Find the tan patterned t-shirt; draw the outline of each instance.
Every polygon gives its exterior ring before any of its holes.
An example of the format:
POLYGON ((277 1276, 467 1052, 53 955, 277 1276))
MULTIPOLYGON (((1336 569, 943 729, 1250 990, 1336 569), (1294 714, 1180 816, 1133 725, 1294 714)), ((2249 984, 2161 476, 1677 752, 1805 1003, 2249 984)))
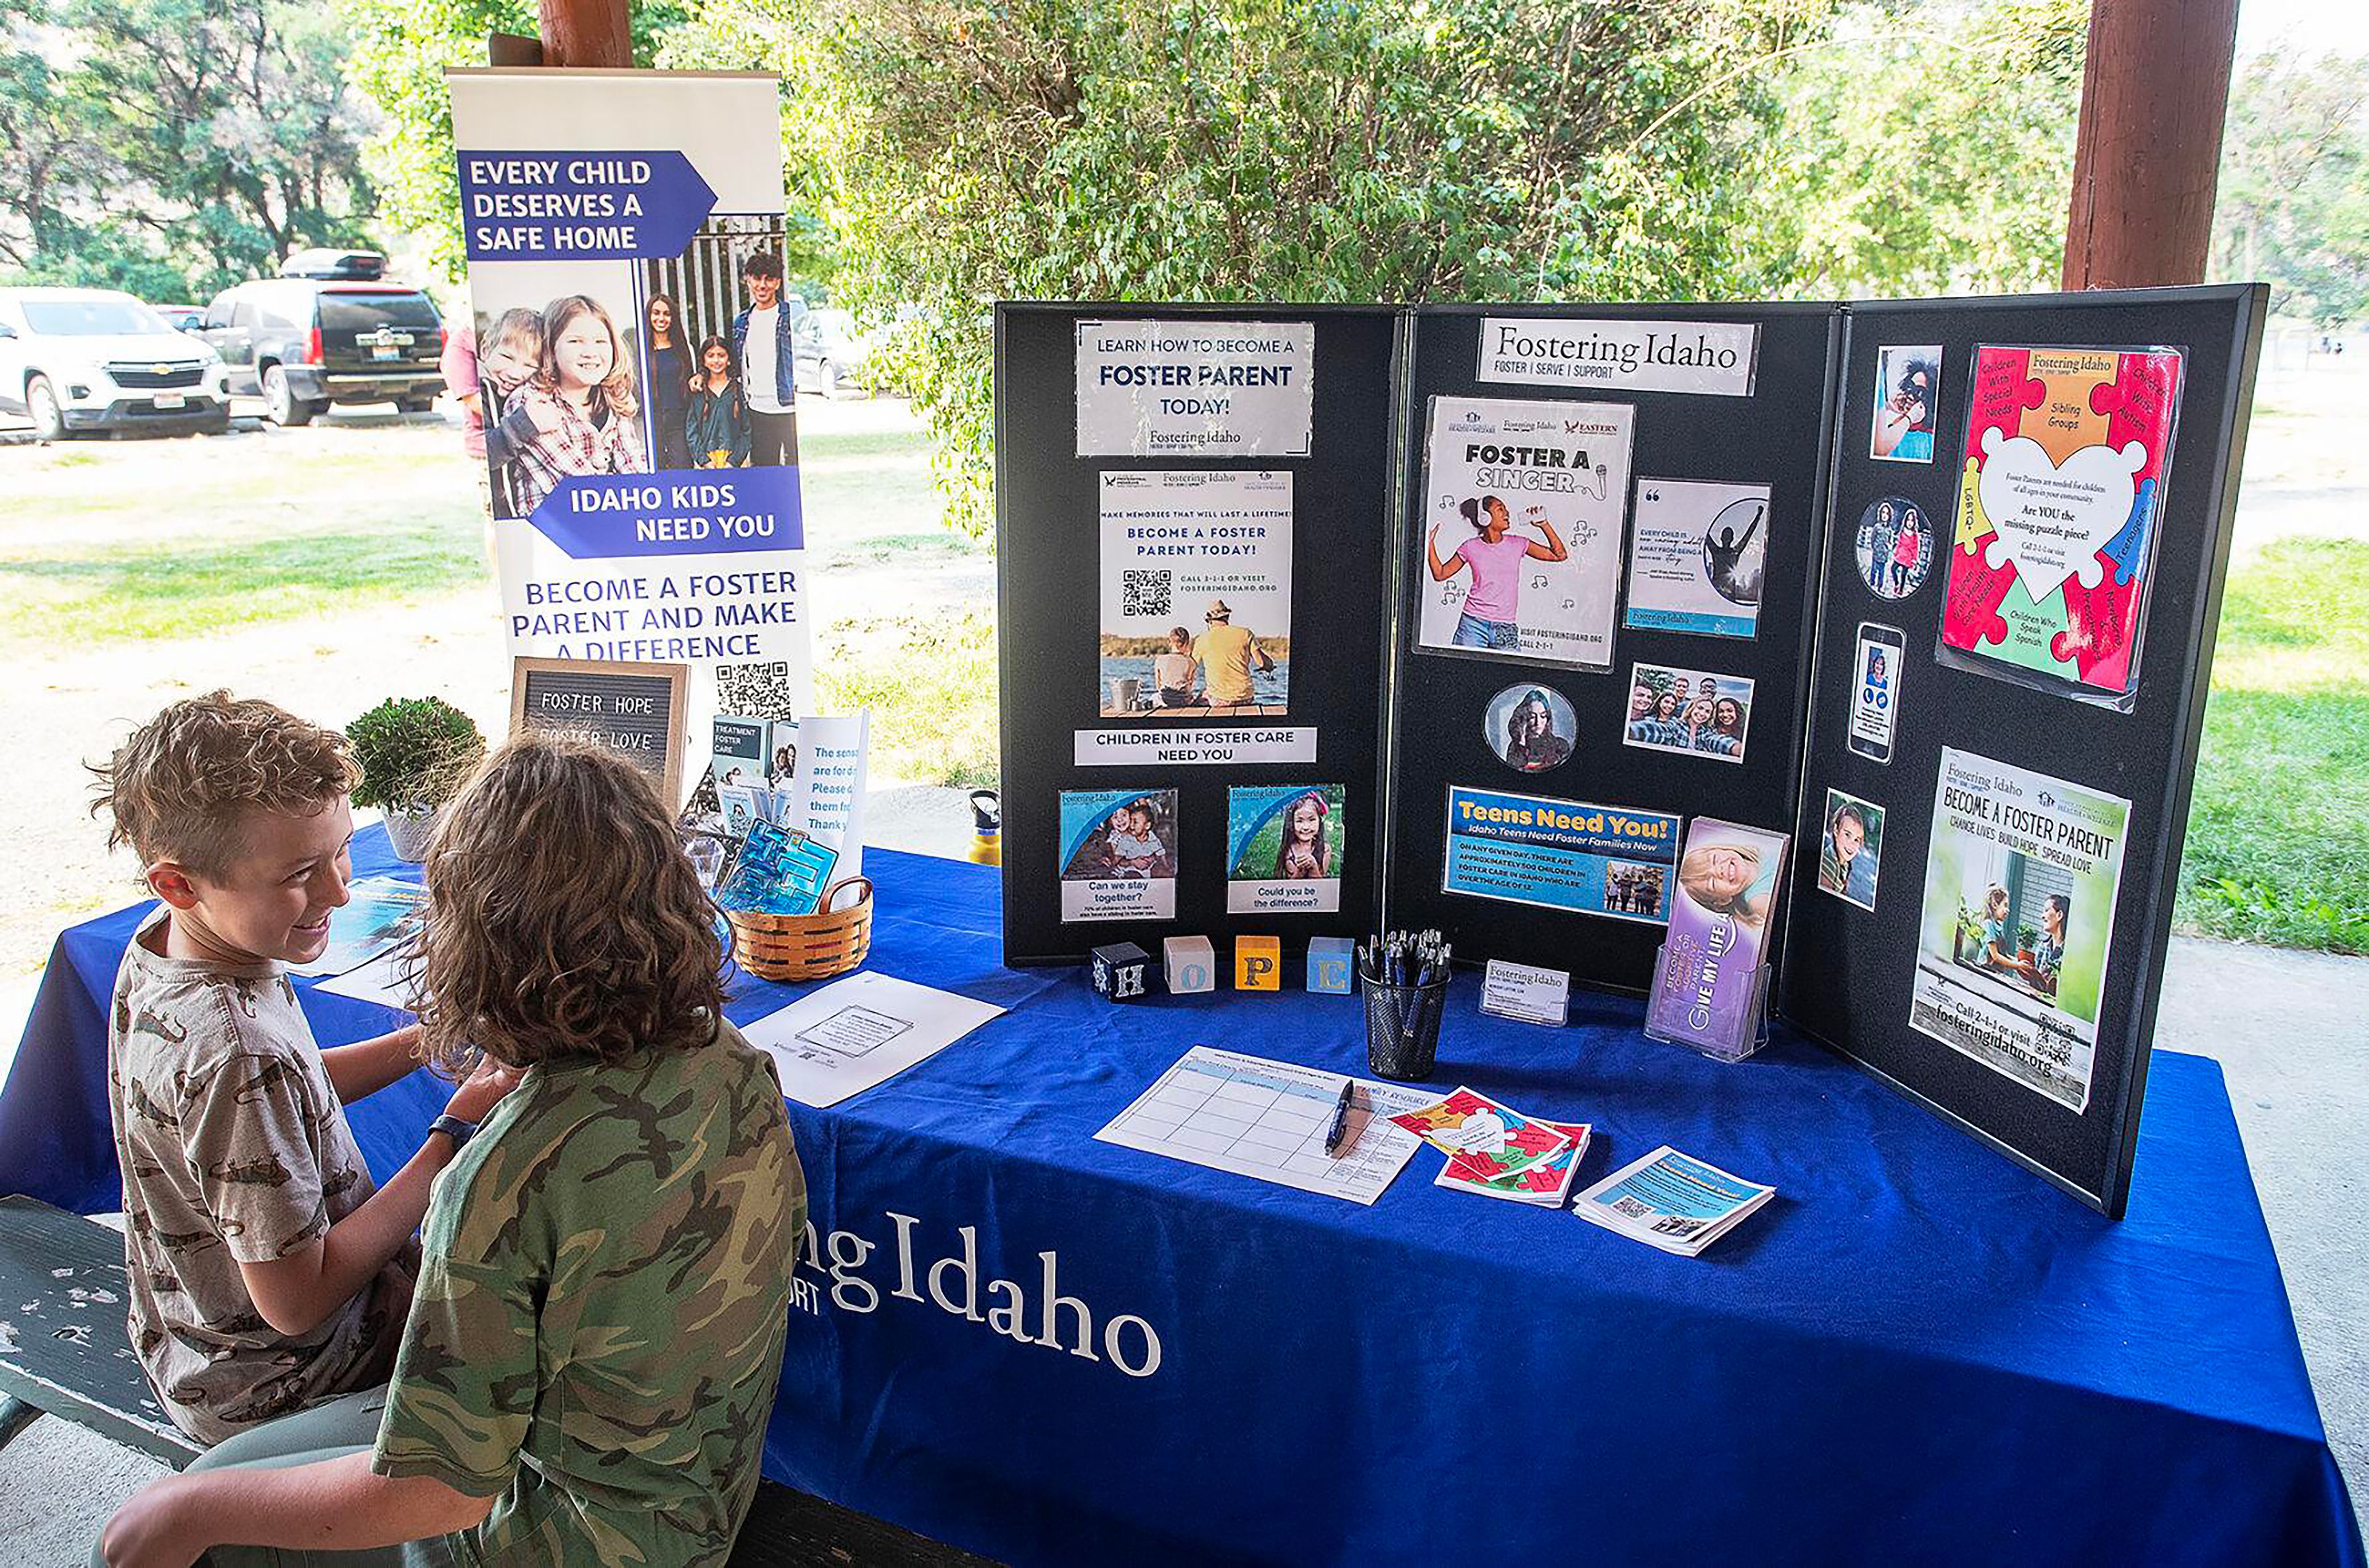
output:
POLYGON ((149 1379, 177 1425, 208 1444, 260 1422, 385 1379, 409 1296, 411 1251, 308 1333, 292 1339, 273 1330, 254 1307, 237 1264, 274 1261, 322 1236, 375 1190, 288 978, 280 965, 226 966, 162 956, 165 912, 160 910, 130 943, 114 988, 109 1027, 109 1088, 115 1141, 123 1181, 132 1340, 149 1379))

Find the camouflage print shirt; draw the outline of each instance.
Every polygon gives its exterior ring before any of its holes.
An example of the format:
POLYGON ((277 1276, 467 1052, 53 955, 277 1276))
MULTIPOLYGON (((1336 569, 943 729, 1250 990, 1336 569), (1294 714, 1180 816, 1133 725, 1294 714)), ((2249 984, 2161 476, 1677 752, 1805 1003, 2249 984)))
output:
POLYGON ((752 1497, 784 1350, 794 1251, 806 1219, 806 1189, 772 1063, 728 1024, 697 1048, 645 1051, 619 1064, 544 1062, 532 1068, 435 1183, 422 1269, 372 1460, 380 1474, 432 1477, 468 1495, 497 1497, 487 1520, 461 1539, 463 1557, 502 1568, 594 1564, 653 1568, 723 1564, 752 1497))
POLYGON ((322 1237, 375 1190, 291 984, 279 965, 228 966, 163 956, 165 913, 159 910, 128 945, 112 996, 109 1047, 112 1127, 123 1182, 131 1336, 147 1377, 177 1425, 210 1444, 267 1419, 368 1386, 386 1377, 409 1280, 400 1260, 311 1332, 290 1339, 257 1313, 237 1265, 274 1261, 322 1237))

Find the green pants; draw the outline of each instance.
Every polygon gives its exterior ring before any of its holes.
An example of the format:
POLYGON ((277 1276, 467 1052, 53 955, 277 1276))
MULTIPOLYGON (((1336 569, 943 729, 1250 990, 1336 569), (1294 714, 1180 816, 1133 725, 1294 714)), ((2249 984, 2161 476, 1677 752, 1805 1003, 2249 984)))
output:
MULTIPOLYGON (((369 1451, 375 1444, 387 1391, 382 1387, 349 1395, 265 1424, 224 1440, 188 1466, 189 1473, 233 1468, 289 1468, 369 1451)), ((473 1560, 449 1537, 401 1545, 353 1551, 326 1551, 242 1546, 215 1547, 199 1560, 216 1568, 455 1568, 473 1560)), ((95 1545, 91 1568, 105 1568, 103 1555, 95 1545)))

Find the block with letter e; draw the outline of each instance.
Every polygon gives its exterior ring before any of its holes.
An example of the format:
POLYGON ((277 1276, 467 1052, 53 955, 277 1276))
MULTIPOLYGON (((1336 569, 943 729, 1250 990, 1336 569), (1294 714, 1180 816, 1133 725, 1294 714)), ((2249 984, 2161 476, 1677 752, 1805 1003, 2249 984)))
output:
POLYGON ((1147 994, 1149 955, 1134 943, 1120 943, 1095 948, 1092 951, 1091 965, 1093 989, 1106 1001, 1116 1001, 1138 1000, 1147 994))
POLYGON ((1338 936, 1318 936, 1310 939, 1307 954, 1306 989, 1311 993, 1343 995, 1351 994, 1355 947, 1354 939, 1338 936))
POLYGON ((1243 935, 1235 939, 1235 987, 1242 990, 1280 990, 1280 942, 1278 937, 1243 935))
POLYGON ((1215 960, 1213 944, 1207 936, 1174 936, 1166 938, 1163 944, 1164 972, 1167 990, 1173 994, 1211 993, 1215 989, 1215 960))

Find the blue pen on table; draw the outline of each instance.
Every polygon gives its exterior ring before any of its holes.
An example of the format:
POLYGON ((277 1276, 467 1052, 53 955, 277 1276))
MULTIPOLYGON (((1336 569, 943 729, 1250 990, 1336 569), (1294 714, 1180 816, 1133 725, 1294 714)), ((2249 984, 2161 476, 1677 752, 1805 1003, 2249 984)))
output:
POLYGON ((1357 1081, 1353 1078, 1345 1081, 1324 1147, 1327 1158, 1338 1157, 1347 1141, 1348 1118, 1357 1081))

